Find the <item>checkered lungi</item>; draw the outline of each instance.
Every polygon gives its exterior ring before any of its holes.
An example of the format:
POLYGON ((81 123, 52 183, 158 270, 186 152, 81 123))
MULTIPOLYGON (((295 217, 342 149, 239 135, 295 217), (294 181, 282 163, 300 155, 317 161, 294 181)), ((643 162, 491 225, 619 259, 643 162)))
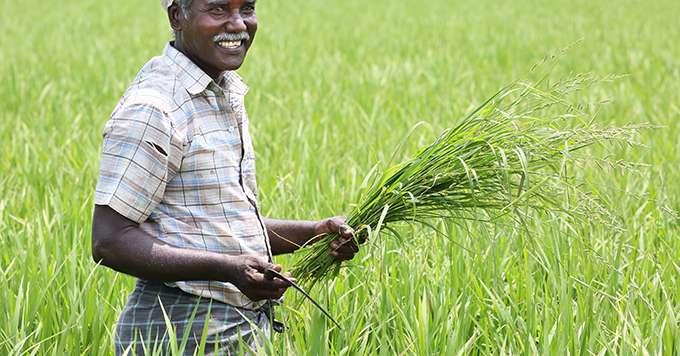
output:
MULTIPOLYGON (((181 344, 184 337, 188 332, 188 341, 183 355, 193 355, 200 345, 202 336, 206 338, 205 355, 231 355, 236 353, 239 348, 247 347, 254 352, 263 345, 263 340, 270 336, 270 323, 267 309, 252 310, 234 307, 214 300, 199 297, 185 292, 177 288, 168 287, 161 283, 139 280, 119 318, 114 337, 115 355, 134 355, 157 354, 153 351, 160 351, 163 355, 171 353, 170 341, 163 312, 163 308, 177 336, 177 345, 181 344), (203 333, 207 321, 207 333, 203 333)), ((249 349, 243 350, 248 353, 249 349)))

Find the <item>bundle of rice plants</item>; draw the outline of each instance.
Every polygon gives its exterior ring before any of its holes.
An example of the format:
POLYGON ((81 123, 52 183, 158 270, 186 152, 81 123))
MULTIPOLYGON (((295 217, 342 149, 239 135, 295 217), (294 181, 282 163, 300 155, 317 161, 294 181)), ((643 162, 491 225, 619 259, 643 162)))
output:
MULTIPOLYGON (((584 155, 584 148, 603 142, 633 143, 633 138, 641 126, 603 127, 596 125, 596 111, 592 105, 575 105, 569 99, 579 90, 602 79, 589 75, 578 75, 570 79, 549 83, 545 80, 538 83, 517 82, 505 87, 468 114, 453 127, 445 131, 431 144, 421 149, 411 158, 386 170, 373 172, 348 217, 347 223, 356 230, 356 238, 360 241, 381 229, 398 236, 392 225, 398 223, 417 223, 432 227, 435 219, 450 219, 454 221, 474 220, 483 223, 496 221, 501 218, 516 220, 526 218, 532 214, 560 214, 574 220, 584 219, 615 225, 616 221, 593 192, 586 192, 569 172, 592 158, 584 155)), ((331 234, 320 238, 318 242, 299 251, 300 257, 292 269, 293 275, 300 280, 311 284, 336 275, 341 265, 329 255, 329 245, 339 236, 331 234)))

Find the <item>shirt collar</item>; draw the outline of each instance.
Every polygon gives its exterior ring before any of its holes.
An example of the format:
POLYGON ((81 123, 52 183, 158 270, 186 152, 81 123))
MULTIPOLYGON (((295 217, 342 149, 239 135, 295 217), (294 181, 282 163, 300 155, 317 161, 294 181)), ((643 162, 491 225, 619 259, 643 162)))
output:
POLYGON ((230 92, 239 95, 244 96, 248 93, 249 88, 243 81, 239 74, 234 71, 225 71, 222 75, 219 85, 230 92))
MULTIPOLYGON (((177 67, 178 78, 181 83, 191 95, 196 95, 206 90, 214 81, 205 72, 182 53, 173 47, 171 43, 167 43, 162 55, 170 60, 177 67)), ((237 73, 233 71, 225 71, 221 76, 219 83, 213 84, 229 92, 240 95, 245 95, 248 91, 248 87, 237 73)))

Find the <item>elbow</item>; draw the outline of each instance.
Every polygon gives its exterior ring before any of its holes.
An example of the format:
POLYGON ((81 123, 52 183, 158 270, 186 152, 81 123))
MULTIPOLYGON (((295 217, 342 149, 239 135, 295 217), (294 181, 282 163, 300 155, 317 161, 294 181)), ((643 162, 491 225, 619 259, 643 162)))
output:
POLYGON ((92 247, 92 251, 91 255, 93 262, 97 264, 101 262, 102 260, 102 255, 100 249, 99 251, 99 246, 96 245, 94 241, 93 240, 92 247))
POLYGON ((93 235, 92 240, 92 258, 95 263, 100 264, 98 263, 103 263, 105 254, 106 254, 106 249, 103 243, 93 235))
POLYGON ((96 231, 96 228, 93 228, 92 237, 92 258, 94 262, 98 264, 107 265, 107 261, 111 261, 111 246, 110 239, 102 235, 96 231))
POLYGON ((114 223, 105 209, 101 207, 96 207, 92 222, 91 246, 92 258, 95 263, 111 267, 113 262, 115 261, 117 236, 120 232, 120 228, 114 223))
POLYGON ((120 271, 123 263, 123 257, 125 253, 122 249, 120 241, 117 235, 113 234, 109 234, 95 233, 93 230, 92 241, 92 260, 98 265, 102 265, 117 271, 120 271))

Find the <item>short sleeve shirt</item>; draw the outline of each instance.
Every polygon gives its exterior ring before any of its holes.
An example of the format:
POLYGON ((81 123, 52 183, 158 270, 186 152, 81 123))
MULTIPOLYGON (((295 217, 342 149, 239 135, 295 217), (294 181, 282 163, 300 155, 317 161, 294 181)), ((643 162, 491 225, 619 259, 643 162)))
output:
MULTIPOLYGON (((259 211, 257 195, 255 159, 244 102, 248 88, 234 71, 225 72, 217 84, 188 58, 168 44, 161 56, 152 59, 144 66, 119 102, 105 126, 95 204, 108 206, 129 219, 139 223, 142 229, 160 241, 176 247, 234 255, 257 255, 271 260, 269 241, 259 211)), ((215 281, 184 281, 170 284, 192 294, 214 299, 234 306, 255 309, 262 305, 250 300, 231 284, 215 281)))

